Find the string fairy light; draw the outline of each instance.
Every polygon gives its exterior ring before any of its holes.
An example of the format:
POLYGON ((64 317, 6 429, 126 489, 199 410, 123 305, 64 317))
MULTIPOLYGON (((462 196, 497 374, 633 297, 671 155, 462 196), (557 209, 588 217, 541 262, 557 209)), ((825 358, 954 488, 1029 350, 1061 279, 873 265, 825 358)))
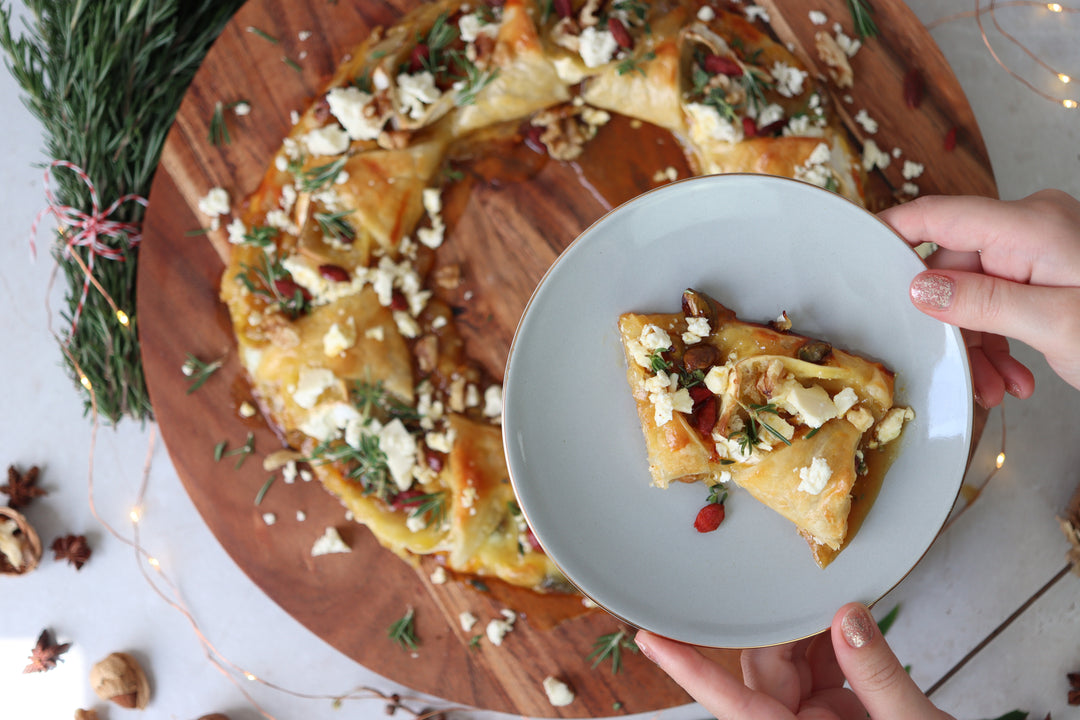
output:
POLYGON ((1010 42, 1016 46, 1037 64, 1052 74, 1063 85, 1071 84, 1072 76, 1053 68, 1002 27, 996 13, 996 9, 1010 7, 1043 7, 1053 14, 1064 14, 1080 12, 1078 8, 1067 8, 1058 3, 1045 3, 1032 0, 1012 0, 1005 2, 990 0, 988 6, 984 8, 981 0, 975 0, 975 9, 951 15, 926 25, 927 29, 932 30, 940 26, 962 18, 974 18, 976 22, 983 43, 997 64, 1009 74, 1037 95, 1066 109, 1075 109, 1079 106, 1076 100, 1069 98, 1060 98, 1041 89, 1014 71, 1005 63, 994 49, 984 26, 982 18, 984 14, 989 15, 997 31, 1010 42))

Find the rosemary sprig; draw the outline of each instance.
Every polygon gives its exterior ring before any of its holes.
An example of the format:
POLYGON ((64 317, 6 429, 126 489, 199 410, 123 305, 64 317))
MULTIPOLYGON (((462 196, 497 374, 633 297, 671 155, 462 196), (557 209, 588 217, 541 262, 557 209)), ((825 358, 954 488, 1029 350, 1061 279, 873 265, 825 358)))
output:
POLYGON ((665 349, 659 349, 652 352, 649 357, 650 368, 654 374, 671 372, 672 363, 663 358, 663 353, 669 351, 665 349))
POLYGON ((456 93, 454 100, 456 105, 460 107, 471 105, 475 103, 477 94, 497 77, 499 73, 498 69, 483 72, 472 62, 459 53, 455 53, 455 64, 464 72, 463 85, 456 93))
POLYGON ((257 507, 261 503, 270 487, 276 478, 276 475, 270 475, 258 492, 255 497, 254 503, 257 507))
POLYGON ((709 487, 709 493, 707 497, 707 503, 714 504, 722 504, 726 501, 728 494, 726 487, 722 484, 717 484, 709 487))
POLYGON ((181 367, 181 371, 186 377, 190 378, 190 383, 186 394, 191 394, 200 388, 223 364, 223 357, 210 362, 204 362, 191 353, 187 353, 185 361, 181 367))
POLYGON ((269 248, 280 231, 278 229, 271 226, 254 226, 243 235, 244 243, 263 248, 269 248))
POLYGON ((249 26, 245 29, 250 33, 254 34, 263 39, 273 44, 278 44, 279 42, 278 38, 259 28, 254 26, 249 26))
POLYGON ((329 163, 311 168, 299 173, 297 178, 302 191, 311 193, 319 190, 329 184, 333 183, 346 164, 349 156, 345 155, 329 163))
POLYGON ((900 605, 898 604, 891 609, 877 624, 882 635, 885 635, 892 626, 899 615, 900 605))
MULTIPOLYGON (((761 419, 761 414, 764 413, 778 414, 777 406, 773 403, 759 405, 751 404, 748 406, 750 421, 751 425, 757 425, 763 428, 775 437, 790 446, 791 442, 781 433, 766 422, 761 419)), ((759 434, 755 431, 755 435, 759 434)))
POLYGON ((645 76, 645 71, 640 67, 639 63, 643 61, 650 61, 656 58, 655 52, 649 51, 640 56, 632 55, 620 61, 616 67, 617 74, 624 75, 635 71, 645 76))
POLYGON ((433 493, 420 495, 403 501, 403 505, 416 505, 410 517, 424 519, 426 529, 433 525, 437 527, 442 524, 445 516, 446 506, 446 495, 445 490, 433 493))
POLYGON ((868 4, 867 0, 847 0, 847 4, 853 19, 854 27, 856 34, 861 38, 873 37, 879 34, 879 30, 871 16, 874 11, 872 7, 868 4))
POLYGON ((409 607, 403 617, 393 623, 388 630, 388 635, 390 639, 399 645, 402 649, 415 650, 418 646, 418 640, 415 633, 414 608, 409 607))
POLYGON ((355 241, 356 231, 345 218, 351 214, 353 210, 346 210, 335 213, 314 212, 314 218, 325 236, 349 243, 355 241))
POLYGON ((231 139, 228 129, 224 113, 224 104, 218 100, 215 106, 209 125, 209 129, 208 140, 212 146, 218 146, 231 144, 231 139))
MULTIPOLYGON (((7 66, 22 91, 25 105, 42 124, 47 157, 70 161, 85 170, 104 204, 129 193, 148 196, 163 144, 189 82, 208 48, 243 0, 160 0, 151 4, 140 0, 97 0, 88 3, 63 0, 25 0, 27 31, 17 37, 13 32, 11 4, 0 5, 0 45, 7 54, 7 66)), ((138 247, 130 244, 126 235, 99 235, 97 240, 121 254, 124 261, 95 262, 92 276, 103 292, 90 291, 75 329, 62 331, 58 338, 73 385, 83 394, 85 408, 114 424, 126 415, 144 422, 153 417, 142 368, 135 296, 138 247), (129 325, 121 323, 110 301, 126 314, 129 325)), ((64 316, 73 318, 82 294, 89 249, 78 247, 66 252, 66 236, 57 232, 51 248, 66 282, 64 316), (81 264, 67 252, 78 253, 81 264)), ((90 212, 90 189, 72 173, 58 172, 55 177, 57 203, 90 212)), ((127 202, 110 219, 140 224, 146 210, 140 205, 127 202)))
POLYGON ((334 440, 322 442, 313 449, 306 461, 312 464, 340 463, 348 469, 346 476, 348 480, 360 483, 364 493, 388 500, 393 493, 391 486, 392 482, 386 455, 380 446, 378 436, 362 433, 358 449, 343 442, 334 440))
POLYGON ((298 73, 302 73, 303 69, 298 62, 287 56, 282 55, 281 59, 283 63, 298 73))
POLYGON ((232 450, 224 451, 228 441, 224 441, 215 447, 215 460, 218 461, 226 457, 238 457, 233 469, 240 469, 249 455, 254 452, 254 435, 250 431, 243 446, 232 450))
POLYGON ((623 648, 632 652, 638 652, 638 648, 625 629, 621 629, 616 632, 600 636, 594 643, 594 650, 587 656, 587 660, 594 660, 592 667, 595 668, 606 659, 610 658, 612 665, 612 674, 617 674, 621 666, 623 648))
POLYGON ((308 300, 299 286, 288 296, 281 289, 289 286, 284 281, 290 278, 290 274, 284 268, 279 258, 271 259, 267 254, 262 254, 256 267, 241 263, 242 272, 237 275, 237 279, 250 292, 267 298, 291 318, 295 319, 306 312, 308 308, 308 300))
POLYGON ((383 382, 379 380, 374 382, 364 381, 354 381, 349 390, 352 402, 365 418, 371 418, 377 413, 390 419, 396 418, 405 421, 419 420, 420 416, 416 409, 392 395, 385 388, 383 382))

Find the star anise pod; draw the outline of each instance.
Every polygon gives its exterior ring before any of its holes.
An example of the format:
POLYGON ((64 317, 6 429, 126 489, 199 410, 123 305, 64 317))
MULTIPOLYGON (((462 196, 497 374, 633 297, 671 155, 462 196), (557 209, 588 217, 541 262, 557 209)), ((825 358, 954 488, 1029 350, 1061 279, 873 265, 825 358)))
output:
POLYGON ((57 645, 47 627, 41 633, 30 657, 31 663, 24 669, 23 673, 44 672, 54 668, 61 657, 70 647, 71 643, 57 645))
POLYGON ((39 468, 34 466, 24 473, 20 473, 15 466, 11 465, 8 469, 8 483, 0 487, 0 492, 9 495, 9 507, 16 509, 26 506, 35 498, 46 495, 47 491, 36 485, 39 474, 39 468))
POLYGON ((78 570, 86 563, 91 554, 91 550, 84 535, 67 535, 54 540, 51 546, 56 561, 66 560, 78 570))

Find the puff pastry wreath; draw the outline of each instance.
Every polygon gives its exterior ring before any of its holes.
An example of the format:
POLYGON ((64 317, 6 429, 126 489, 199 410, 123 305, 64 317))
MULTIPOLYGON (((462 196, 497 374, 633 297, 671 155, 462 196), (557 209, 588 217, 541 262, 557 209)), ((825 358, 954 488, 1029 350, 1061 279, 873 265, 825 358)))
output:
POLYGON ((741 13, 693 2, 642 2, 638 0, 507 0, 476 3, 445 0, 423 5, 390 29, 375 31, 349 55, 285 140, 243 214, 228 227, 233 252, 221 282, 242 359, 262 410, 323 483, 382 544, 407 560, 435 554, 451 571, 489 577, 541 591, 569 589, 558 570, 540 549, 514 502, 501 447, 501 386, 468 358, 451 309, 431 292, 446 231, 441 212, 443 190, 455 181, 446 160, 465 144, 503 128, 533 139, 557 160, 572 160, 614 112, 658 126, 677 138, 696 173, 757 172, 803 179, 863 202, 862 167, 818 82, 762 25, 741 13))

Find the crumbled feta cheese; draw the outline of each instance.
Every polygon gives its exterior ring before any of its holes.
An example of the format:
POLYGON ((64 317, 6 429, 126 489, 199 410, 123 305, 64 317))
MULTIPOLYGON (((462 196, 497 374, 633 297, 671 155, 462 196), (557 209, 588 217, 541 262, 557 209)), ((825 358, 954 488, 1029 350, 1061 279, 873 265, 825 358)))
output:
POLYGON ((738 143, 744 139, 744 129, 741 122, 736 123, 728 120, 721 116, 718 110, 713 106, 700 103, 688 103, 685 108, 690 121, 691 137, 695 142, 704 143, 713 140, 717 140, 730 143, 738 143))
POLYGON ((922 164, 911 161, 905 161, 902 170, 902 175, 905 180, 912 180, 921 176, 925 168, 922 164))
POLYGON ((333 323, 323 337, 324 354, 329 357, 338 356, 355 345, 357 336, 353 318, 349 317, 343 324, 333 323))
POLYGON ((298 111, 294 109, 295 110, 291 110, 289 115, 291 124, 295 126, 295 125, 299 123, 300 119, 300 115, 298 111))
POLYGON ((306 513, 301 510, 296 510, 296 520, 299 522, 304 522, 306 519, 306 513))
POLYGON ((859 398, 853 388, 849 387, 845 387, 833 397, 833 401, 837 409, 838 416, 843 416, 853 407, 859 402, 859 398))
POLYGON ((920 191, 919 185, 911 182, 904 182, 901 187, 901 192, 912 197, 918 196, 920 191))
POLYGON ((542 684, 550 704, 554 707, 560 707, 569 705, 575 700, 575 694, 564 682, 552 676, 548 676, 543 680, 542 684))
POLYGON ((829 164, 831 160, 831 151, 828 145, 824 143, 819 143, 803 165, 795 168, 795 178, 821 187, 827 187, 833 176, 831 168, 829 164))
POLYGON ((715 11, 709 5, 703 5, 698 11, 696 16, 699 21, 707 23, 712 21, 716 16, 715 11))
POLYGON ((365 338, 372 339, 380 342, 384 340, 385 334, 384 326, 374 326, 376 327, 368 328, 365 332, 365 338))
POLYGON ((492 619, 487 625, 485 631, 487 638, 494 645, 499 647, 502 643, 504 638, 512 629, 518 615, 513 610, 501 609, 502 618, 492 619))
MULTIPOLYGON (((309 413, 308 417, 299 423, 298 427, 301 431, 320 442, 324 442, 339 436, 342 430, 352 427, 357 427, 361 425, 362 419, 358 411, 351 404, 342 402, 320 403, 309 413)), ((359 442, 357 438, 355 443, 348 443, 354 448, 359 442)), ((347 435, 346 442, 350 441, 347 435)))
POLYGON ((229 224, 226 229, 228 234, 228 240, 230 244, 241 244, 245 242, 245 237, 247 230, 243 222, 239 218, 235 218, 229 224))
POLYGON ((794 380, 790 380, 781 386, 772 399, 778 406, 791 414, 799 417, 801 423, 813 428, 819 427, 829 420, 838 416, 837 409, 828 393, 820 385, 813 385, 808 388, 803 387, 800 383, 794 380))
POLYGON ((824 135, 823 130, 815 124, 814 120, 809 115, 798 115, 790 119, 787 125, 782 132, 783 136, 806 137, 820 137, 824 135))
POLYGON ((756 5, 749 5, 744 8, 746 18, 752 22, 759 19, 766 24, 770 23, 770 16, 768 12, 764 7, 756 5))
POLYGON ((896 439, 900 435, 904 422, 912 420, 915 416, 914 412, 911 408, 905 407, 895 407, 890 409, 879 423, 875 432, 876 441, 878 445, 884 445, 896 439))
POLYGON ((827 23, 827 17, 825 13, 820 11, 812 10, 809 13, 809 18, 813 25, 823 25, 827 23))
POLYGON ((251 106, 249 103, 241 101, 236 103, 233 107, 233 111, 236 116, 241 117, 248 115, 251 111, 251 106))
POLYGON ((413 533, 421 532, 429 525, 423 516, 414 514, 409 516, 406 520, 406 526, 409 531, 413 533))
POLYGON ((583 29, 579 38, 579 52, 586 66, 590 68, 598 67, 611 61, 618 49, 618 44, 614 36, 610 31, 605 29, 597 30, 594 25, 583 29))
POLYGON ((270 526, 276 523, 277 519, 276 514, 269 512, 262 514, 262 519, 265 525, 270 526))
POLYGON ((334 156, 342 154, 348 150, 350 143, 350 138, 347 132, 338 125, 334 124, 312 130, 303 136, 303 141, 309 152, 314 155, 327 156, 334 156))
POLYGON ((383 120, 365 111, 367 107, 372 100, 372 96, 353 86, 342 88, 334 88, 327 92, 326 97, 330 112, 342 125, 352 140, 371 140, 376 139, 382 130, 383 120))
POLYGON ((214 187, 203 197, 198 201, 197 206, 199 211, 211 219, 211 228, 216 231, 220 225, 220 216, 230 213, 230 200, 228 192, 223 187, 214 187))
POLYGON ((832 475, 832 471, 824 457, 814 457, 810 466, 797 469, 801 481, 797 489, 802 492, 817 496, 822 492, 832 475))
POLYGON ((864 107, 858 111, 854 117, 854 119, 867 133, 872 134, 876 133, 879 128, 877 121, 872 118, 868 113, 864 107))
POLYGON ((299 406, 305 409, 313 409, 322 393, 337 383, 337 378, 331 370, 323 368, 302 367, 299 373, 296 389, 292 393, 294 402, 299 406))
POLYGON ((311 549, 311 556, 316 557, 328 554, 339 553, 346 553, 351 552, 351 548, 345 543, 338 532, 333 526, 328 526, 323 535, 316 540, 311 549))
POLYGON ((704 381, 705 386, 715 395, 722 395, 728 392, 729 387, 731 367, 727 365, 714 365, 705 376, 704 381))
POLYGON ((470 632, 478 621, 477 617, 468 611, 464 611, 459 614, 459 622, 461 627, 464 632, 470 632))
POLYGON ((483 413, 486 417, 493 418, 501 418, 502 412, 503 399, 502 386, 497 384, 488 387, 484 393, 484 404, 483 413))
POLYGON ((441 566, 437 566, 430 575, 430 579, 432 583, 437 585, 446 584, 448 577, 445 568, 441 566))
POLYGON ((277 229, 282 230, 294 236, 299 234, 299 228, 292 220, 289 214, 280 208, 274 208, 267 212, 265 220, 268 225, 277 229))
POLYGON ((250 403, 245 401, 240 404, 238 409, 238 413, 241 418, 252 418, 256 413, 256 408, 250 403))
POLYGON ((672 346, 670 337, 666 331, 655 325, 651 324, 647 324, 643 327, 639 337, 639 341, 643 348, 650 351, 655 350, 667 350, 672 346))
POLYGON ((795 97, 803 93, 803 84, 808 76, 807 72, 791 66, 781 61, 776 61, 770 71, 776 82, 776 89, 783 97, 795 97))
POLYGON ((891 150, 891 154, 894 159, 898 159, 902 156, 903 152, 900 147, 895 147, 891 150))
POLYGON ((443 92, 436 86, 434 76, 431 72, 422 71, 415 74, 399 74, 397 78, 398 94, 403 110, 414 120, 422 119, 426 112, 427 107, 439 100, 443 92))
POLYGON ((282 469, 282 479, 285 484, 293 484, 297 478, 298 469, 295 461, 290 461, 285 464, 282 469))
POLYGON ((300 255, 294 255, 283 258, 282 266, 292 277, 295 282, 308 291, 311 297, 311 306, 317 307, 354 294, 360 291, 363 287, 367 278, 358 269, 351 278, 349 282, 338 282, 325 278, 319 273, 317 268, 300 255))
POLYGON ((870 428, 874 421, 873 416, 868 409, 861 407, 856 407, 851 409, 844 415, 845 419, 861 432, 864 432, 870 428))
POLYGON ((862 162, 864 170, 870 171, 876 168, 885 169, 889 164, 890 160, 890 156, 879 148, 873 139, 867 139, 864 145, 862 162))
POLYGON ((486 35, 493 38, 497 36, 499 27, 496 23, 484 23, 476 13, 462 15, 458 22, 461 39, 467 43, 473 43, 480 35, 486 35))
POLYGON ((309 39, 313 35, 312 31, 304 30, 298 32, 298 38, 300 42, 304 42, 309 39))
MULTIPOLYGON (((774 103, 770 103, 760 110, 757 114, 756 123, 759 128, 764 128, 777 122, 784 117, 784 109, 779 105, 774 103)), ((818 97, 816 94, 811 97, 818 97)))
POLYGON ((425 436, 425 444, 432 450, 443 453, 447 453, 451 452, 453 443, 454 435, 453 431, 443 432, 434 432, 428 432, 425 436))
POLYGON ((688 345, 696 344, 711 333, 711 329, 707 318, 701 317, 692 317, 687 319, 687 331, 682 334, 683 341, 688 345))
POLYGON ((836 44, 841 48, 848 57, 853 57, 857 52, 861 48, 862 44, 860 40, 851 38, 843 32, 842 27, 838 22, 833 25, 836 44))
POLYGON ((415 461, 416 451, 416 443, 415 439, 404 426, 400 419, 396 418, 384 426, 378 433, 379 446, 386 457, 386 463, 391 475, 400 491, 408 490, 412 482, 411 470, 415 461))

